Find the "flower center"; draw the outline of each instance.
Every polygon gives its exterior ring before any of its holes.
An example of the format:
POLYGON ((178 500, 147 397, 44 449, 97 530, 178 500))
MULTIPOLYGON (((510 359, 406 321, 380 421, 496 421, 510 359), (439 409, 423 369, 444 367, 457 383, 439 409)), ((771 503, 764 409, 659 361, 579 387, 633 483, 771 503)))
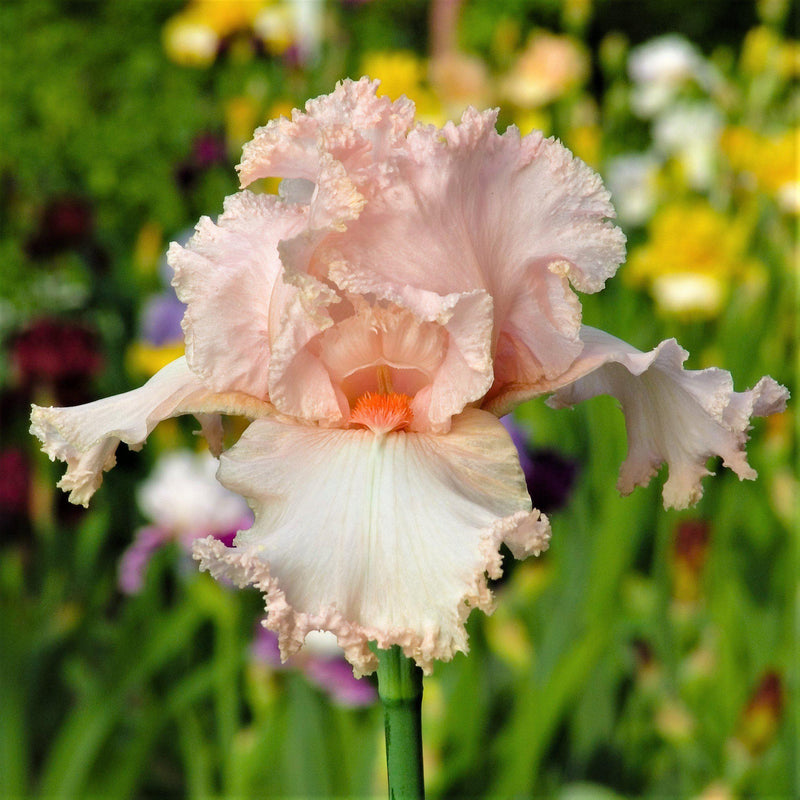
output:
POLYGON ((377 381, 379 389, 379 393, 367 392, 358 398, 351 412, 350 419, 351 424, 367 427, 375 433, 381 435, 397 430, 404 430, 409 427, 413 419, 413 413, 411 407, 411 398, 407 395, 394 392, 392 384, 390 369, 385 365, 378 365, 377 370, 377 381))
POLYGON ((397 430, 404 430, 409 427, 413 419, 413 413, 411 409, 411 398, 406 395, 397 393, 379 394, 368 392, 358 399, 351 413, 350 423, 368 428, 377 434, 384 434, 397 430))

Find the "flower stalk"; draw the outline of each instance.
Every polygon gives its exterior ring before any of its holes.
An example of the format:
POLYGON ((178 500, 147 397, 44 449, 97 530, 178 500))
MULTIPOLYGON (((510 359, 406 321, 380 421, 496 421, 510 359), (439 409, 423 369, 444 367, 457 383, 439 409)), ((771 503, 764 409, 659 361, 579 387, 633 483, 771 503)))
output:
POLYGON ((399 645, 386 650, 378 650, 378 689, 384 712, 389 800, 412 800, 424 798, 424 785, 422 755, 421 710, 423 688, 422 671, 412 660, 404 656, 399 645))

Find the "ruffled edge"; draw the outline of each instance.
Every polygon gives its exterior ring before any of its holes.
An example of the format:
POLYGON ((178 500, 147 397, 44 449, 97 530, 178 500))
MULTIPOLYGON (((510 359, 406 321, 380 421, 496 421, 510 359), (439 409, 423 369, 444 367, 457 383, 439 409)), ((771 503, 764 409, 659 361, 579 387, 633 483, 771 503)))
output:
POLYGON ((682 367, 689 354, 673 339, 666 340, 646 353, 600 330, 584 327, 580 333, 586 347, 568 372, 548 388, 557 390, 546 402, 554 409, 570 407, 583 400, 603 394, 617 397, 624 412, 628 437, 628 455, 621 468, 617 488, 623 494, 629 494, 637 486, 645 486, 665 462, 670 473, 663 489, 664 507, 682 509, 699 501, 703 494, 702 477, 713 474, 706 467, 707 459, 717 456, 741 479, 754 480, 758 474, 747 462, 745 446, 749 438, 750 416, 767 416, 784 410, 790 392, 769 377, 764 377, 750 390, 735 393, 730 373, 720 369, 686 370, 682 367))
POLYGON ((377 96, 379 81, 363 77, 357 81, 346 79, 338 82, 333 92, 307 101, 304 111, 293 109, 291 119, 281 117, 256 130, 253 139, 244 146, 241 162, 237 167, 242 188, 260 178, 273 176, 306 179, 316 182, 322 155, 328 153, 338 161, 344 161, 348 172, 354 176, 363 173, 371 178, 394 148, 403 142, 414 121, 415 107, 413 102, 403 96, 394 102, 385 96, 377 96))
POLYGON ((458 603, 458 635, 446 642, 438 641, 435 631, 429 630, 423 634, 407 629, 380 630, 346 620, 336 608, 330 607, 315 614, 297 611, 289 604, 277 578, 270 574, 269 565, 246 551, 227 547, 212 536, 194 541, 193 556, 200 564, 200 569, 207 571, 215 578, 230 581, 240 587, 252 586, 264 594, 267 618, 261 623, 278 634, 282 661, 300 650, 308 633, 319 630, 332 631, 357 677, 372 673, 377 667, 377 657, 368 645, 373 641, 380 650, 399 645, 406 656, 415 660, 425 674, 430 674, 435 660, 451 661, 456 652, 468 652, 468 641, 464 623, 474 607, 491 614, 495 601, 485 578, 498 579, 502 574, 502 557, 499 551, 501 543, 507 544, 516 558, 538 555, 548 548, 551 534, 548 518, 535 509, 531 512, 520 511, 499 520, 483 534, 480 545, 482 564, 474 573, 472 583, 458 603))
POLYGON ((115 452, 120 442, 125 442, 133 450, 139 450, 154 427, 163 419, 191 413, 196 416, 213 453, 218 455, 222 448, 222 429, 219 414, 236 414, 254 418, 272 413, 272 405, 241 393, 217 393, 210 391, 188 367, 183 356, 162 369, 141 387, 128 392, 75 407, 65 408, 32 406, 30 432, 42 442, 42 448, 52 461, 59 460, 67 462, 67 469, 57 486, 68 493, 70 502, 85 506, 102 483, 104 473, 116 464, 115 452))

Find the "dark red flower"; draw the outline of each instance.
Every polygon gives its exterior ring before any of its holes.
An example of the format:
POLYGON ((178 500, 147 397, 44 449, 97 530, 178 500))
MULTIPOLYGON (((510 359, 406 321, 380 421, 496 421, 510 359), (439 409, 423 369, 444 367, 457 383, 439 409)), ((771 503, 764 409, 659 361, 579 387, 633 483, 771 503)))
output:
POLYGON ((88 202, 80 197, 65 196, 50 200, 42 211, 38 228, 27 241, 25 248, 29 256, 34 259, 43 259, 62 251, 79 247, 91 239, 93 231, 93 214, 88 202))
POLYGON ((761 679, 743 711, 736 736, 753 756, 757 756, 765 750, 774 739, 784 710, 786 698, 781 676, 776 670, 770 670, 762 675, 761 679))
POLYGON ((30 466, 22 451, 15 447, 0 451, 0 535, 6 544, 10 540, 24 541, 29 534, 30 466))
POLYGON ((69 321, 45 318, 35 322, 13 338, 10 344, 11 364, 22 390, 29 393, 37 386, 46 386, 54 393, 56 401, 71 404, 84 401, 88 380, 102 368, 103 363, 99 340, 95 332, 85 325, 69 321))
POLYGON ((700 519, 688 519, 680 522, 675 529, 673 543, 672 561, 673 595, 680 602, 692 604, 697 603, 701 597, 703 570, 708 556, 711 533, 711 527, 708 521, 700 519))
POLYGON ((711 531, 710 524, 706 520, 696 519, 694 520, 684 520, 678 524, 675 533, 674 546, 674 555, 676 559, 682 562, 693 571, 698 572, 703 568, 707 557, 711 531))
POLYGON ((14 447, 0 451, 0 511, 3 515, 10 514, 23 514, 27 513, 29 498, 30 472, 28 463, 22 452, 14 447))

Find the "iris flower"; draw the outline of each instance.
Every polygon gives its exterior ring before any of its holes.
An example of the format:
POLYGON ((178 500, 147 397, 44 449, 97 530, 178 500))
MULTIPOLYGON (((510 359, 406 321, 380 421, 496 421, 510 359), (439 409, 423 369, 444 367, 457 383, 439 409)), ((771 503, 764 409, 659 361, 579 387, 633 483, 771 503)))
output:
POLYGON ((603 393, 616 396, 626 416, 629 448, 617 485, 623 494, 647 483, 663 462, 668 465, 664 502, 679 509, 698 500, 708 457, 717 456, 742 479, 756 477, 744 454, 750 417, 780 411, 788 393, 767 376, 749 391, 734 393, 730 374, 717 369, 684 371, 685 352, 671 339, 644 353, 609 334, 582 325, 579 292, 598 292, 624 259, 625 241, 601 178, 554 139, 495 130, 497 111, 466 110, 459 125, 415 126, 413 102, 376 96, 377 83, 364 79, 339 83, 334 92, 256 131, 239 164, 242 187, 272 175, 283 179, 278 197, 243 190, 228 198, 216 222, 204 216, 191 240, 168 251, 178 297, 188 306, 182 323, 187 352, 134 391, 74 408, 34 408, 32 429, 49 455, 69 466, 59 485, 84 506, 99 486, 120 441, 138 449, 158 421, 181 414, 197 415, 213 452, 221 450, 221 414, 247 415, 252 421, 237 443, 221 455, 218 480, 250 503, 256 521, 229 546, 212 537, 196 541, 194 555, 215 577, 259 588, 266 597, 266 626, 277 633, 283 658, 297 651, 311 630, 333 631, 357 675, 377 666, 369 641, 383 649, 397 645, 424 670, 468 647, 464 621, 474 607, 490 611, 493 599, 486 580, 500 576, 502 542, 519 559, 545 550, 550 538, 549 520, 531 505, 515 447, 498 418, 520 403, 545 393, 557 409, 603 393))

